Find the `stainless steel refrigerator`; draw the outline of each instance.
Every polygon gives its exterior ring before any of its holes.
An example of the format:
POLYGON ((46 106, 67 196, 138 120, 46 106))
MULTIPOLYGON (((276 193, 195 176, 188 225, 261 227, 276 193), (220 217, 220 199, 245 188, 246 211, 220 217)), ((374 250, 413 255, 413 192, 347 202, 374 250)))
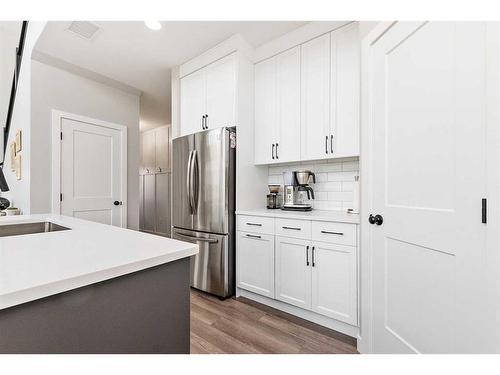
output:
POLYGON ((236 132, 235 128, 219 128, 173 139, 172 212, 172 238, 199 244, 199 254, 191 258, 191 286, 223 298, 233 295, 235 290, 235 184, 236 132))

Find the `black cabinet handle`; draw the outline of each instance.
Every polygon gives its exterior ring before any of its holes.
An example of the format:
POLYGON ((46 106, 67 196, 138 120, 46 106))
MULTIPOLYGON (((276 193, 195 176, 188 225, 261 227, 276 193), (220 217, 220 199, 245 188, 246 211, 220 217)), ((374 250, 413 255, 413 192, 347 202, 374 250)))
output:
POLYGON ((330 150, 333 155, 333 135, 331 135, 330 138, 330 150))
POLYGON ((274 160, 275 159, 274 152, 275 144, 272 144, 272 159, 274 160))
POLYGON ((309 246, 306 246, 306 264, 308 267, 310 263, 309 262, 309 246))
POLYGON ((261 239, 261 236, 257 235, 246 234, 246 237, 254 238, 259 239, 261 239))
POLYGON ((340 235, 344 235, 344 233, 340 232, 336 232, 326 231, 322 230, 321 233, 326 234, 340 235))
POLYGON ((205 128, 205 115, 203 115, 201 120, 201 124, 203 131, 205 128))
POLYGON ((246 224, 250 226, 257 226, 261 227, 263 225, 259 223, 253 223, 247 222, 246 224))
POLYGON ((205 116, 205 129, 208 129, 209 128, 208 123, 208 117, 209 117, 207 113, 205 116))
POLYGON ((315 248, 313 245, 312 250, 312 267, 315 267, 315 248))
POLYGON ((328 136, 326 136, 325 139, 325 153, 328 154, 328 136))
POLYGON ((293 230, 297 230, 300 231, 301 229, 302 228, 294 227, 282 226, 283 229, 293 230))
POLYGON ((276 159, 279 159, 278 152, 278 143, 275 144, 276 152, 276 159))
POLYGON ((379 226, 382 225, 383 221, 383 217, 380 215, 379 214, 375 215, 370 214, 369 218, 368 219, 370 224, 375 224, 379 226))

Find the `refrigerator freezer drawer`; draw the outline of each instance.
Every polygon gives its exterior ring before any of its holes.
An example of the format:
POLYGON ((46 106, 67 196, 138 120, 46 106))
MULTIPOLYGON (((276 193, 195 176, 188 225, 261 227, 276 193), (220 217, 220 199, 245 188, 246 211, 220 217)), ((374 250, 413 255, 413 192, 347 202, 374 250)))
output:
POLYGON ((229 235, 222 235, 199 232, 176 228, 173 227, 172 238, 179 240, 198 244, 199 248, 199 253, 191 258, 191 286, 197 289, 225 298, 234 294, 234 246, 231 244, 232 240, 229 235))

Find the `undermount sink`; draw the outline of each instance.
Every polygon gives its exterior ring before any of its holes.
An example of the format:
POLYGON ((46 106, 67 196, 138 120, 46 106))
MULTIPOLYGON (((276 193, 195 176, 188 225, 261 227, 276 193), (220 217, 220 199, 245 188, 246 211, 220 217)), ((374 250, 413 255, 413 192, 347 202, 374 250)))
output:
POLYGON ((12 236, 30 234, 69 230, 71 229, 51 222, 46 221, 44 222, 26 223, 14 224, 0 225, 0 237, 12 236))

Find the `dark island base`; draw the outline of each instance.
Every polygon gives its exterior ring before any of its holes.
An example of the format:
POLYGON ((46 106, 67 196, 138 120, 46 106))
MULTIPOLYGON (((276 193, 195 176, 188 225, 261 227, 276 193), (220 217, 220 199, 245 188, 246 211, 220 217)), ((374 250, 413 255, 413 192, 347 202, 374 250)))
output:
POLYGON ((188 354, 190 350, 190 332, 189 257, 166 264, 27 303, 0 311, 0 353, 76 354, 81 353, 95 354, 148 353, 167 353, 188 354))

